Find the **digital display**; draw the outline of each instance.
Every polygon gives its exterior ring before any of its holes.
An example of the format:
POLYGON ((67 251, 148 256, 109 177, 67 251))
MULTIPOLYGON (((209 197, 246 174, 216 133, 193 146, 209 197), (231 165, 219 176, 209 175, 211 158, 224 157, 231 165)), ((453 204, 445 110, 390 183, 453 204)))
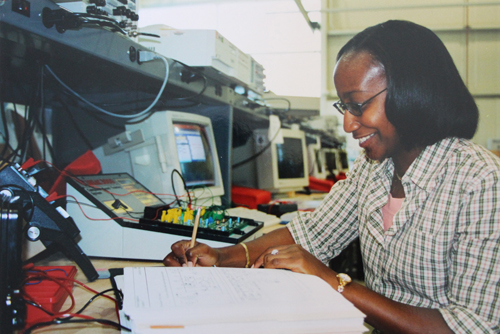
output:
POLYGON ((336 170, 338 169, 337 164, 337 155, 335 151, 325 151, 325 162, 327 170, 331 173, 336 170))
POLYGON ((292 179, 301 178, 305 177, 304 170, 303 150, 302 141, 300 138, 290 138, 284 137, 284 144, 276 144, 276 150, 278 162, 278 179, 292 179))
POLYGON ((213 158, 205 128, 204 126, 193 124, 174 123, 173 125, 179 162, 181 167, 181 173, 188 187, 196 187, 211 186, 215 185, 215 175, 213 158))

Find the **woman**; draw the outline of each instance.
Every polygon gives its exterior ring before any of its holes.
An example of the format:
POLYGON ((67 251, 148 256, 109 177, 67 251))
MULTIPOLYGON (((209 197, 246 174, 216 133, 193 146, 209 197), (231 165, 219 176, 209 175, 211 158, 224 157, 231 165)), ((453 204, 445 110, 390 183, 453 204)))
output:
POLYGON ((434 33, 424 27, 405 21, 389 21, 369 28, 355 36, 339 52, 334 73, 334 81, 340 101, 334 104, 344 118, 344 129, 357 140, 366 153, 357 159, 347 179, 337 182, 316 212, 302 214, 287 226, 246 244, 217 249, 200 244, 189 250, 189 242, 177 242, 163 262, 166 266, 190 265, 245 266, 253 262, 255 267, 284 268, 321 277, 366 314, 366 321, 381 332, 420 333, 491 333, 500 332, 500 204, 498 200, 500 161, 483 148, 469 141, 474 135, 478 120, 478 110, 444 45, 434 33), (366 286, 348 282, 348 277, 335 273, 326 264, 358 236, 363 257, 366 286))

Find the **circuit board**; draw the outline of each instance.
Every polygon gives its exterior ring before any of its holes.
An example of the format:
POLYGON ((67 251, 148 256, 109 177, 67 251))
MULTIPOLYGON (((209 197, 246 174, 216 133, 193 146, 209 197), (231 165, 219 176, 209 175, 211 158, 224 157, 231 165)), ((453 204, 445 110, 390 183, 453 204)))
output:
MULTIPOLYGON (((249 228, 253 229, 262 225, 262 222, 256 222, 251 219, 230 216, 226 215, 224 210, 219 207, 200 207, 201 213, 198 230, 198 235, 209 234, 227 236, 234 234, 244 235, 249 228)), ((178 229, 186 231, 192 231, 194 224, 194 217, 197 212, 188 208, 184 209, 180 208, 171 208, 166 210, 160 210, 157 215, 160 219, 150 219, 144 218, 139 221, 143 224, 150 224, 158 226, 165 226, 174 229, 178 229)))
MULTIPOLYGON (((100 210, 122 227, 161 233, 190 237, 192 233, 196 211, 189 208, 170 207, 127 173, 112 173, 106 174, 78 176, 67 181, 76 191, 76 198, 80 201, 88 200, 100 210)), ((263 227, 264 223, 251 219, 227 215, 225 209, 219 206, 208 206, 198 208, 202 210, 197 234, 198 238, 233 244, 239 243, 255 233, 263 227)), ((78 220, 80 230, 85 229, 90 225, 88 220, 85 224, 82 219, 78 220)), ((80 213, 80 208, 73 208, 75 215, 80 213)), ((91 210, 88 206, 84 210, 91 210)))

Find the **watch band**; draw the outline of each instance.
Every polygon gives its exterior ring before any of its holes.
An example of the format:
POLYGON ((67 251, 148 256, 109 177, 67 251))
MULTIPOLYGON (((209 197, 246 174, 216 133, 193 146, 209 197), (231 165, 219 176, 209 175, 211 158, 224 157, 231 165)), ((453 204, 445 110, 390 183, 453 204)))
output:
POLYGON ((339 282, 338 289, 336 290, 340 293, 342 293, 344 291, 344 287, 351 283, 352 281, 352 280, 349 275, 348 275, 344 273, 340 273, 336 275, 336 276, 339 282))

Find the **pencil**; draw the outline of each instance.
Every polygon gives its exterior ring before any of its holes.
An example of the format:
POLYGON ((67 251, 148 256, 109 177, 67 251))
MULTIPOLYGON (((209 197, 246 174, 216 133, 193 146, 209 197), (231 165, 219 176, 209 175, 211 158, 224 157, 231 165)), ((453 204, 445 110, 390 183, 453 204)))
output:
POLYGON ((193 248, 195 245, 197 233, 198 228, 199 224, 200 216, 201 212, 201 208, 198 208, 197 211, 194 224, 193 229, 191 240, 190 248, 193 248))
POLYGON ((177 329, 184 328, 184 326, 182 325, 152 325, 151 324, 150 329, 177 329))

